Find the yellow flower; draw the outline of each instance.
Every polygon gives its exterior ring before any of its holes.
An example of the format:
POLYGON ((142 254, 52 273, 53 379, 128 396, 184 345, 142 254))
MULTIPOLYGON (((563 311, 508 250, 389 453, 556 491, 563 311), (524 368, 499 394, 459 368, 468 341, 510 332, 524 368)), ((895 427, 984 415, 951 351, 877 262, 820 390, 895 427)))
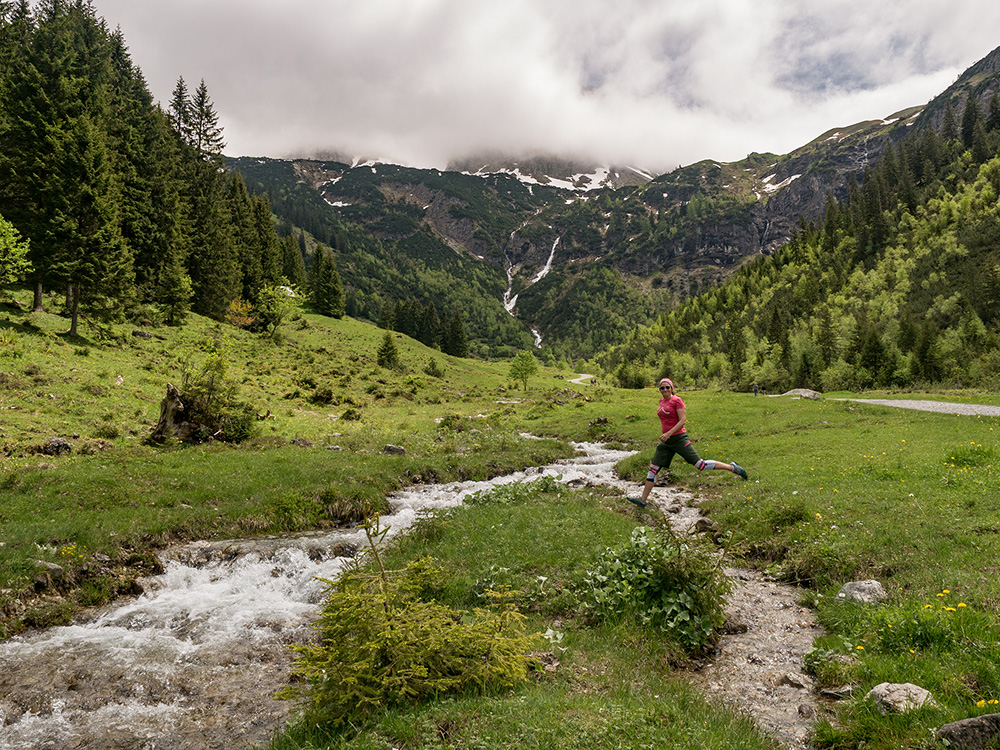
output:
POLYGON ((944 593, 939 593, 935 595, 938 597, 943 597, 944 595, 944 593))
POLYGON ((943 589, 943 594, 949 594, 950 592, 951 591, 947 589, 943 589))
POLYGON ((930 604, 926 604, 925 606, 924 604, 924 609, 928 609, 932 608, 932 605, 930 604))
POLYGON ((964 603, 959 602, 958 606, 957 604, 958 608, 965 608, 968 606, 964 603))
POLYGON ((952 611, 952 612, 956 611, 956 608, 952 607, 944 607, 943 609, 947 611, 952 611))
POLYGON ((915 654, 915 650, 913 649, 911 649, 909 650, 911 654, 915 654))
POLYGON ((986 701, 984 700, 980 700, 976 702, 977 707, 982 707, 986 705, 986 701))
POLYGON ((864 646, 862 645, 856 646, 857 650, 864 650, 864 646))

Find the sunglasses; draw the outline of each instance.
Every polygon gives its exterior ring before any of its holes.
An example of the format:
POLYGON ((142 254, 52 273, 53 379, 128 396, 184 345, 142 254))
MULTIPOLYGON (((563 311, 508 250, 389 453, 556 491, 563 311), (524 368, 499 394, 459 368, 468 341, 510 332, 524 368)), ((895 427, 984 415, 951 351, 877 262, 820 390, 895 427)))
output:
POLYGON ((659 386, 659 390, 662 391, 666 390, 670 390, 672 389, 671 386, 659 386))

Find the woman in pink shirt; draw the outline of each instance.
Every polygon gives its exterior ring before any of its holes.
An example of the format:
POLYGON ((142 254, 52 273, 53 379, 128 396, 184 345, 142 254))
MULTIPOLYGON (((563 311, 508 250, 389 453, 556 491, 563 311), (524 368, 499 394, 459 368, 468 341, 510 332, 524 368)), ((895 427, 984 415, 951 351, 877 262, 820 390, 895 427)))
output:
POLYGON ((669 467, 675 454, 679 454, 688 463, 696 467, 699 471, 720 469, 730 471, 745 480, 749 479, 746 470, 734 462, 726 463, 719 461, 701 459, 695 450, 685 428, 686 418, 686 407, 682 399, 675 394, 673 382, 668 378, 662 378, 659 383, 660 399, 657 414, 661 420, 662 433, 659 439, 640 498, 626 497, 631 502, 645 508, 650 493, 661 469, 669 467))

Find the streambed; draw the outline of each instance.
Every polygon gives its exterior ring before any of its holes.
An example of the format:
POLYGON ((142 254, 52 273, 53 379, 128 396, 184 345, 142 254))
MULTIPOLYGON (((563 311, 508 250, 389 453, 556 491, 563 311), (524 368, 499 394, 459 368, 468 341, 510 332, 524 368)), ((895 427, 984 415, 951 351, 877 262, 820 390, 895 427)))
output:
MULTIPOLYGON (((145 593, 133 600, 109 606, 69 626, 24 635, 0 643, 0 750, 126 750, 219 750, 264 743, 287 718, 294 705, 270 697, 287 681, 291 657, 287 645, 307 640, 325 588, 317 578, 335 578, 353 550, 365 546, 363 530, 342 530, 249 540, 190 544, 164 553, 165 572, 144 582, 145 593)), ((794 604, 795 589, 764 581, 748 571, 730 571, 739 584, 730 604, 748 624, 747 632, 723 638, 719 655, 692 679, 708 694, 747 711, 786 745, 800 745, 816 711, 813 690, 782 684, 801 666, 801 657, 818 631, 806 611, 794 604)), ((469 494, 499 485, 553 476, 572 486, 607 485, 626 493, 638 488, 617 478, 613 466, 630 453, 581 442, 574 458, 486 481, 417 486, 391 496, 393 514, 382 518, 393 534, 406 530, 421 510, 456 506, 469 494)), ((670 487, 655 488, 652 498, 679 531, 688 531, 701 516, 690 497, 670 487)))

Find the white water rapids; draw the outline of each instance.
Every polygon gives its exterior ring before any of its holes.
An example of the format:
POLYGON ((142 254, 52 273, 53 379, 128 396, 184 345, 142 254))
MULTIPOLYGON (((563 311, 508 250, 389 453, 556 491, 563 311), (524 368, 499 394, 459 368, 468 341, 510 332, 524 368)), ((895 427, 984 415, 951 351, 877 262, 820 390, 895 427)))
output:
MULTIPOLYGON (((86 621, 16 637, 0 644, 0 750, 55 750, 98 749, 187 750, 242 747, 266 741, 294 707, 271 697, 287 680, 290 655, 287 644, 307 639, 325 587, 316 577, 334 578, 347 559, 337 554, 364 544, 363 530, 343 530, 258 540, 187 545, 164 554, 165 573, 144 582, 145 593, 135 599, 105 608, 86 621)), ((411 525, 420 510, 459 505, 465 496, 498 485, 555 475, 574 487, 599 484, 634 489, 617 478, 613 465, 629 454, 592 444, 578 444, 576 457, 489 481, 418 486, 391 496, 393 514, 382 519, 396 533, 411 525)))

